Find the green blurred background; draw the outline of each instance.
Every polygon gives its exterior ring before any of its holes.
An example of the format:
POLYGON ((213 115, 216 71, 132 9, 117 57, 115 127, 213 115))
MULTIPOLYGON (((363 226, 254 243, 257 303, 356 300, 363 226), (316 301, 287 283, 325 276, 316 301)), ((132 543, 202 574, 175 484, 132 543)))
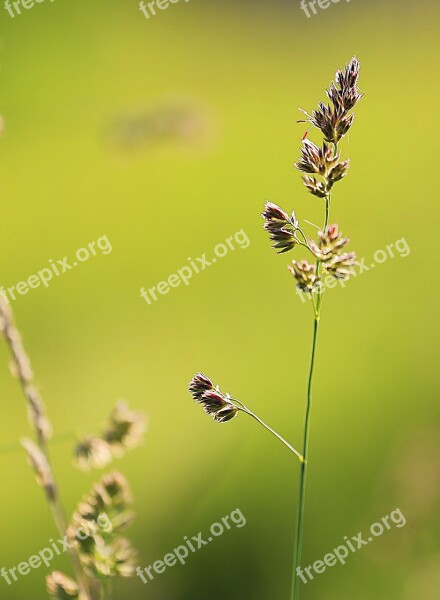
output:
MULTIPOLYGON (((10 286, 105 234, 114 249, 12 303, 56 434, 52 449, 56 470, 69 512, 99 474, 84 476, 71 465, 74 435, 99 431, 117 398, 149 414, 149 429, 145 444, 117 464, 132 484, 138 518, 130 533, 145 567, 238 506, 247 519, 246 527, 234 530, 145 586, 137 578, 116 584, 114 598, 173 600, 288 598, 298 469, 288 452, 253 422, 242 417, 223 427, 210 422, 192 402, 186 390, 191 375, 200 368, 296 444, 301 434, 312 323, 311 309, 299 301, 286 267, 291 256, 275 257, 259 218, 265 198, 297 211, 299 217, 322 222, 322 204, 304 190, 293 166, 305 127, 296 123, 298 106, 314 109, 336 70, 356 54, 362 63, 360 87, 366 93, 343 149, 353 161, 349 177, 337 187, 331 216, 352 239, 351 247, 370 264, 374 252, 403 237, 412 248, 409 257, 391 259, 325 296, 317 369, 303 565, 308 565, 399 506, 409 521, 351 557, 348 565, 331 568, 303 590, 303 600, 437 599, 440 586, 440 437, 436 343, 438 339, 434 223, 439 214, 436 183, 439 9, 436 2, 341 2, 307 20, 297 2, 180 2, 147 21, 132 0, 62 0, 40 4, 12 20, 4 10, 0 16, 0 112, 6 124, 1 140, 0 204, 1 284, 10 286), (150 306, 139 296, 140 287, 150 288, 185 264, 243 228, 251 241, 249 248, 238 250, 150 306)), ((9 374, 7 349, 0 343, 1 419, 0 477, 2 482, 0 566, 13 567, 45 546, 55 532, 44 499, 17 441, 30 432, 20 390, 9 374)), ((0 599, 44 599, 44 569, 40 568, 9 587, 0 579, 0 599)), ((59 559, 52 566, 69 571, 68 561, 59 559)))

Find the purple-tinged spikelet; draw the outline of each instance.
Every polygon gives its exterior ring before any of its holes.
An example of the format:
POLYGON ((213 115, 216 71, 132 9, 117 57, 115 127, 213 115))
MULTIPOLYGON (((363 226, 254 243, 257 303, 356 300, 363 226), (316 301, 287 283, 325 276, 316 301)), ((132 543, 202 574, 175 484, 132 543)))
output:
POLYGON ((219 390, 211 390, 204 393, 200 402, 202 404, 205 411, 208 415, 213 417, 214 420, 220 423, 226 422, 234 418, 238 413, 237 407, 230 402, 219 390))
POLYGON ((328 189, 326 183, 319 181, 316 177, 304 176, 303 179, 303 183, 312 194, 320 198, 326 198, 328 194, 328 189))
POLYGON ((303 111, 309 119, 306 120, 319 129, 323 134, 326 142, 336 144, 344 137, 352 125, 354 118, 354 114, 350 112, 362 97, 362 95, 357 86, 360 66, 358 60, 354 57, 346 66, 344 71, 338 69, 334 81, 326 91, 327 96, 332 104, 327 105, 322 102, 318 103, 318 108, 312 112, 312 117, 303 111))
POLYGON ((217 422, 222 423, 226 422, 234 418, 238 413, 238 408, 230 399, 229 395, 225 395, 220 391, 218 387, 215 389, 210 379, 198 372, 192 379, 189 385, 189 390, 195 402, 202 405, 205 412, 217 422))
POLYGON ((360 69, 360 64, 356 57, 353 57, 351 61, 346 66, 344 71, 338 70, 335 76, 335 80, 326 91, 327 96, 332 102, 335 107, 339 106, 343 108, 347 111, 351 110, 359 101, 362 97, 362 94, 357 87, 360 69))
POLYGON ((310 140, 304 138, 301 150, 301 157, 295 165, 297 169, 305 173, 313 174, 317 174, 324 176, 328 173, 331 168, 335 166, 339 158, 339 154, 335 152, 333 147, 324 142, 322 148, 319 147, 310 140))
POLYGON ((301 156, 295 166, 301 172, 307 174, 303 178, 304 183, 311 193, 319 197, 323 198, 327 196, 335 183, 341 180, 347 174, 349 166, 349 160, 339 162, 340 154, 336 152, 334 147, 324 142, 322 147, 319 147, 309 140, 304 138, 301 150, 301 156), (310 177, 309 174, 321 176, 323 181, 319 181, 316 177, 310 177))
POLYGON ((200 402, 203 395, 206 392, 215 388, 211 380, 201 373, 199 372, 193 377, 189 385, 189 390, 193 398, 196 402, 200 402))
POLYGON ((298 229, 298 221, 294 211, 290 217, 283 209, 271 202, 266 202, 264 211, 261 215, 265 221, 264 228, 269 234, 271 241, 274 242, 273 248, 277 249, 279 254, 286 252, 292 249, 299 243, 295 233, 298 229))

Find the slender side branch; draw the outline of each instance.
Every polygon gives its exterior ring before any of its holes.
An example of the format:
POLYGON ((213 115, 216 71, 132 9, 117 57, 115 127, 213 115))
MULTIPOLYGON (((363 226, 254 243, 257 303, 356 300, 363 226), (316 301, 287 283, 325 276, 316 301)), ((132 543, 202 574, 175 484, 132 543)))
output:
POLYGON ((253 418, 285 445, 289 450, 295 454, 301 463, 303 463, 304 459, 303 455, 299 452, 288 442, 284 438, 268 425, 254 413, 242 404, 243 408, 238 409, 244 412, 253 418))
POLYGON ((195 402, 203 407, 205 411, 208 415, 212 416, 214 420, 220 423, 224 423, 231 420, 237 416, 241 411, 252 417, 280 441, 292 452, 296 455, 300 462, 303 462, 303 456, 288 442, 240 401, 231 397, 229 393, 223 394, 218 386, 214 386, 213 382, 206 376, 202 373, 197 373, 191 380, 189 386, 189 390, 195 402))

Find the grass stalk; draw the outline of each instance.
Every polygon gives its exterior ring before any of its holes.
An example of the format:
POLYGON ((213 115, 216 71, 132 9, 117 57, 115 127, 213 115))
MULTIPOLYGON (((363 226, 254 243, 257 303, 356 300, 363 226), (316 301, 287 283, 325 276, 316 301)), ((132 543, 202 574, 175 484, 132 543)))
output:
POLYGON ((291 600, 299 600, 300 584, 297 574, 301 564, 304 526, 306 487, 309 457, 309 444, 313 386, 324 281, 324 276, 345 282, 353 273, 353 267, 356 263, 356 254, 345 250, 350 240, 342 235, 337 224, 329 225, 333 186, 347 176, 350 160, 341 160, 338 148, 339 141, 347 134, 353 124, 354 116, 352 110, 363 96, 357 86, 360 67, 358 59, 354 56, 343 70, 337 70, 334 80, 326 91, 329 104, 321 102, 311 115, 300 109, 308 119, 299 121, 308 123, 322 133, 324 139, 320 147, 308 138, 308 131, 302 138, 301 156, 295 166, 303 175, 303 183, 310 193, 325 202, 324 228, 318 231, 318 242, 307 238, 294 211, 289 213, 273 202, 266 201, 263 214, 264 228, 268 233, 274 249, 280 254, 292 251, 298 246, 306 248, 316 260, 311 264, 306 260, 293 260, 288 269, 296 281, 296 286, 302 293, 309 294, 314 315, 312 347, 307 387, 307 394, 301 454, 283 438, 241 403, 224 394, 202 372, 195 375, 190 382, 189 390, 195 402, 203 407, 205 412, 221 423, 233 420, 241 410, 254 418, 293 452, 300 461, 300 475, 292 577, 291 600))
MULTIPOLYGON (((63 505, 58 489, 48 449, 47 442, 49 436, 50 426, 44 414, 43 403, 33 381, 33 375, 30 360, 25 350, 19 333, 13 321, 12 311, 0 296, 0 329, 3 333, 6 343, 9 348, 13 363, 13 368, 21 386, 22 391, 29 406, 30 420, 34 428, 38 447, 46 460, 48 472, 52 484, 52 488, 50 493, 45 489, 48 505, 59 535, 63 538, 67 532, 68 525, 63 505)), ((83 570, 76 552, 72 549, 68 549, 68 551, 79 587, 84 600, 93 600, 90 592, 88 579, 83 570)))

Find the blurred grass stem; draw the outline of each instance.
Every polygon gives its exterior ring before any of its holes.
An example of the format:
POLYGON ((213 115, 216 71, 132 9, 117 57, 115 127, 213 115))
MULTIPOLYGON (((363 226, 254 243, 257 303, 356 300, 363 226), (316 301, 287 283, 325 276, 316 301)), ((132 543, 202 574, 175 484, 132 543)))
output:
MULTIPOLYGON (((38 446, 46 459, 53 485, 53 494, 46 493, 48 504, 59 535, 64 538, 68 526, 63 505, 59 495, 47 445, 47 436, 39 421, 32 417, 38 416, 42 421, 46 419, 42 414, 42 402, 32 380, 33 376, 29 358, 25 351, 20 335, 14 324, 11 308, 0 297, 0 327, 11 354, 14 368, 24 395, 29 405, 31 417, 31 422, 35 430, 38 446), (36 413, 36 402, 38 413, 36 413)), ((80 564, 78 556, 73 549, 68 549, 69 555, 71 559, 79 587, 84 600, 92 600, 89 590, 88 580, 80 564)))

